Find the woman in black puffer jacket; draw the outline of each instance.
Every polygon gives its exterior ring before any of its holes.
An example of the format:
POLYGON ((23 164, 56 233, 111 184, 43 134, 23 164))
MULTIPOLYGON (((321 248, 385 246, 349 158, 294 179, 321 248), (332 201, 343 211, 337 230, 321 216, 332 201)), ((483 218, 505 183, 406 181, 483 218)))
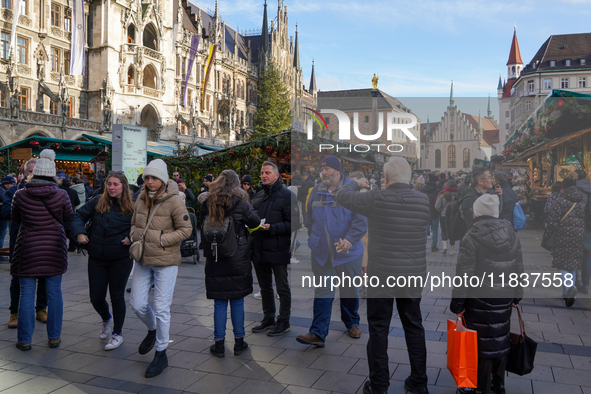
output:
MULTIPOLYGON (((211 254, 211 244, 202 239, 206 260, 205 271, 206 297, 214 300, 214 334, 215 344, 210 347, 210 351, 217 357, 224 357, 225 348, 224 344, 227 316, 227 306, 229 301, 231 308, 231 317, 235 339, 234 354, 239 355, 247 349, 248 345, 244 340, 245 333, 244 324, 244 297, 252 293, 252 270, 248 250, 246 234, 247 228, 255 228, 259 226, 260 219, 249 202, 247 192, 241 188, 238 175, 233 170, 224 170, 209 186, 209 192, 201 193, 198 198, 201 208, 199 217, 201 221, 209 220, 216 227, 220 226, 230 210, 235 231, 237 247, 234 256, 227 258, 219 258, 224 251, 218 250, 218 259, 211 254)), ((198 226, 202 229, 202 223, 198 226)))
POLYGON ((131 221, 134 209, 127 179, 124 174, 110 173, 105 182, 105 191, 100 197, 92 199, 80 208, 76 213, 72 222, 72 228, 79 244, 87 244, 89 256, 88 263, 89 289, 91 302, 94 308, 103 320, 99 336, 101 340, 109 340, 103 349, 112 350, 120 346, 123 340, 122 329, 125 318, 126 307, 124 294, 126 285, 132 266, 132 261, 129 254, 131 221), (109 289, 113 312, 111 316, 106 298, 107 288, 109 289), (92 220, 91 235, 88 234, 84 224, 92 220), (115 323, 111 332, 111 322, 115 323))
MULTIPOLYGON (((504 373, 510 346, 510 321, 513 305, 517 305, 523 295, 523 288, 507 286, 510 275, 523 273, 523 262, 520 242, 510 222, 499 218, 499 196, 484 194, 476 200, 473 207, 475 219, 472 226, 462 240, 456 270, 456 276, 485 278, 481 286, 472 286, 468 283, 461 287, 453 288, 450 310, 457 314, 463 313, 468 328, 478 331, 478 390, 483 393, 504 393, 504 373), (502 286, 500 274, 504 274, 505 286, 502 286), (495 279, 491 283, 491 273, 495 279)), ((473 392, 468 389, 463 389, 467 392, 473 392)))
POLYGON ((552 206, 549 216, 544 224, 545 228, 544 240, 555 234, 554 246, 552 256, 552 266, 562 274, 563 278, 562 296, 567 307, 574 305, 577 289, 575 285, 579 270, 582 265, 584 256, 585 230, 585 205, 582 201, 582 195, 576 184, 578 177, 575 172, 570 172, 563 181, 563 189, 552 206))

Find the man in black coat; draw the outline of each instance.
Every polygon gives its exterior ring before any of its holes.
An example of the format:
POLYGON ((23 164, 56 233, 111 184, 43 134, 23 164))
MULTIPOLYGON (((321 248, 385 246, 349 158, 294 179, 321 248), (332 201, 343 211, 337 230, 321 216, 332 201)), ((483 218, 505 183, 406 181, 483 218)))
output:
POLYGON ((520 241, 510 222, 499 218, 499 196, 484 193, 473 204, 474 222, 461 242, 455 277, 480 277, 482 272, 487 272, 479 286, 471 286, 471 280, 462 286, 454 287, 450 307, 451 312, 458 314, 463 313, 468 328, 478 331, 478 376, 477 380, 478 390, 483 393, 504 393, 504 372, 510 348, 510 322, 513 305, 517 305, 523 296, 523 288, 519 286, 508 286, 503 281, 501 276, 507 277, 513 274, 519 275, 524 272, 520 241))
POLYGON ((501 187, 494 188, 493 180, 488 169, 479 165, 475 165, 471 173, 471 185, 466 188, 462 192, 458 191, 458 201, 460 201, 460 210, 461 216, 465 223, 467 228, 471 227, 474 216, 473 209, 473 205, 477 198, 486 193, 489 194, 498 194, 500 207, 502 206, 502 197, 503 192, 501 187))
POLYGON ((499 216, 500 219, 504 219, 510 221, 513 226, 514 224, 514 220, 513 213, 515 206, 519 200, 517 195, 514 190, 510 187, 507 176, 504 172, 500 171, 495 171, 493 175, 493 185, 500 185, 502 190, 502 207, 499 216))
POLYGON ((299 190, 297 199, 301 203, 300 207, 305 207, 306 203, 306 200, 310 190, 315 186, 315 182, 314 177, 310 175, 307 171, 303 171, 301 176, 304 181, 299 190))
MULTIPOLYGON (((0 188, 0 205, 1 205, 4 195, 8 189, 16 184, 16 179, 11 176, 6 176, 2 181, 0 188)), ((0 218, 0 248, 3 248, 5 238, 8 228, 10 221, 6 220, 0 218)), ((7 261, 10 259, 6 256, 0 256, 0 261, 7 261)))
POLYGON ((438 193, 441 191, 437 183, 440 179, 434 174, 430 174, 426 183, 426 184, 420 191, 428 196, 429 200, 430 216, 430 221, 427 227, 430 227, 432 240, 431 245, 431 251, 435 252, 439 251, 437 244, 438 239, 439 227, 440 214, 435 207, 435 204, 438 193))
POLYGON ((423 394, 427 393, 426 347, 425 336, 420 307, 422 287, 422 281, 409 279, 420 277, 424 281, 427 275, 426 269, 425 231, 429 220, 430 210, 428 197, 424 194, 408 187, 411 175, 411 171, 407 161, 401 157, 394 156, 384 166, 386 189, 363 193, 358 192, 359 187, 370 187, 365 178, 343 185, 336 197, 337 202, 350 211, 366 216, 368 220, 368 259, 367 276, 373 280, 376 276, 379 280, 377 287, 369 286, 367 297, 367 317, 370 337, 367 346, 370 379, 365 383, 363 390, 364 394, 381 393, 387 392, 390 375, 388 364, 388 336, 395 297, 397 311, 403 326, 411 368, 410 376, 405 380, 405 389, 410 392, 423 394), (404 278, 407 286, 391 287, 387 285, 389 277, 404 278))
POLYGON ((278 167, 273 162, 264 162, 261 168, 261 177, 264 188, 253 197, 252 204, 259 217, 265 220, 264 228, 253 232, 249 240, 251 243, 252 259, 261 291, 262 302, 264 317, 260 324, 252 328, 252 332, 263 332, 269 330, 267 335, 272 336, 280 335, 290 330, 291 291, 289 286, 287 265, 290 261, 291 232, 299 228, 299 211, 295 195, 290 191, 282 186, 281 179, 278 167), (280 302, 279 314, 275 325, 276 309, 272 281, 274 275, 280 302))

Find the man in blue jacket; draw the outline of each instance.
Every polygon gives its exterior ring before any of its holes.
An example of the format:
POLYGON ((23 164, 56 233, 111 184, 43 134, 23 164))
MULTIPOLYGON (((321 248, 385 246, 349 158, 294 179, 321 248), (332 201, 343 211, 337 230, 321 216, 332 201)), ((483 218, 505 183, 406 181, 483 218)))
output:
MULTIPOLYGON (((362 262, 364 249, 361 239, 367 231, 367 218, 352 212, 336 202, 335 195, 343 185, 353 181, 342 174, 341 162, 334 156, 328 156, 322 160, 320 165, 322 182, 312 188, 307 204, 306 225, 308 232, 308 245, 312 252, 312 268, 315 278, 334 277, 350 277, 361 276, 362 262)), ((308 334, 297 336, 296 340, 301 343, 321 347, 325 346, 325 339, 329 331, 332 304, 334 299, 334 292, 329 283, 323 287, 316 287, 313 310, 314 318, 308 334)), ((359 289, 352 285, 340 287, 341 317, 351 338, 360 338, 361 332, 359 325, 359 289)))

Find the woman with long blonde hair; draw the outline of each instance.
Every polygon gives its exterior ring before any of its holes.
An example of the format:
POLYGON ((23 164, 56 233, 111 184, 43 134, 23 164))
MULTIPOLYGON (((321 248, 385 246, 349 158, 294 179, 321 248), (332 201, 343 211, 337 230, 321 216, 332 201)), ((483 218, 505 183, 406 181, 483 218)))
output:
POLYGON ((72 228, 79 244, 87 245, 89 257, 88 264, 89 291, 92 305, 102 319, 99 339, 109 341, 103 349, 110 350, 118 348, 123 341, 122 330, 126 312, 126 307, 124 294, 126 285, 132 266, 132 261, 129 255, 131 220, 134 209, 131 199, 128 181, 123 173, 112 172, 106 177, 104 193, 98 198, 93 199, 78 209, 72 222, 72 228), (109 306, 106 300, 107 289, 109 289, 113 313, 109 313, 109 306), (89 229, 85 228, 85 223, 91 221, 89 229), (111 323, 115 325, 111 331, 111 323))

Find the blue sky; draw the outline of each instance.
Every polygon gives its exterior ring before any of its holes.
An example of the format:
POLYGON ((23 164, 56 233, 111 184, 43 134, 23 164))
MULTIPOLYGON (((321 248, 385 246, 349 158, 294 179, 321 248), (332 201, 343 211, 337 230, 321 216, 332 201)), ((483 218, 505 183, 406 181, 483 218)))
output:
MULTIPOLYGON (((285 0, 289 19, 289 35, 295 35, 295 24, 299 25, 300 53, 305 85, 309 84, 312 60, 315 60, 317 85, 320 90, 354 89, 371 87, 371 79, 374 72, 380 77, 379 88, 389 94, 398 97, 448 97, 452 79, 456 97, 491 97, 495 100, 499 74, 506 78, 506 65, 515 24, 523 61, 528 63, 546 39, 553 34, 583 33, 591 31, 591 0, 519 1, 492 1, 470 0, 457 1, 435 0, 396 1, 316 0, 285 0)), ((219 4, 222 17, 243 29, 260 28, 262 23, 263 0, 220 0, 219 4)), ((473 107, 467 99, 465 111, 476 115, 480 108, 484 116, 486 109, 486 100, 479 99, 473 107)), ((275 18, 277 13, 277 1, 268 0, 269 19, 275 18)), ((207 0, 200 3, 214 9, 215 0, 207 0)), ((493 99, 493 113, 498 117, 498 107, 493 99)), ((429 114, 432 120, 441 116, 442 111, 438 114, 429 114)), ((425 121, 424 111, 417 109, 419 116, 425 121)), ((441 100, 443 111, 448 100, 441 100)))

